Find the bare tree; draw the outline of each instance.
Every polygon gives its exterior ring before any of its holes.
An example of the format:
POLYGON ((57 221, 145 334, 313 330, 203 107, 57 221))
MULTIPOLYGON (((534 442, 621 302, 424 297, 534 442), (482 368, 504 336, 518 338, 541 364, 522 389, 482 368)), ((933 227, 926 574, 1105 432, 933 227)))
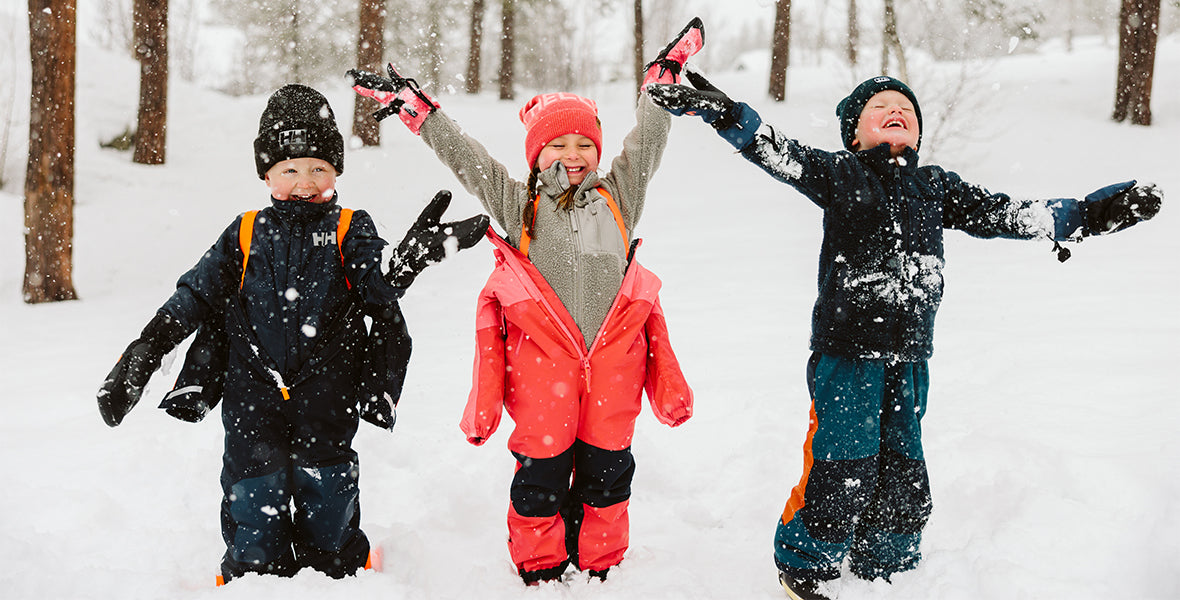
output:
POLYGON ((168 0, 135 0, 133 11, 136 56, 140 65, 138 120, 133 158, 134 163, 153 165, 165 163, 166 152, 168 71, 168 0))
POLYGON ((1150 107, 1161 0, 1122 0, 1120 15, 1119 55, 1114 112, 1112 118, 1120 123, 1129 117, 1132 124, 1149 126, 1152 119, 1150 107))
POLYGON ((881 73, 885 74, 889 73, 889 55, 893 55, 897 62, 898 68, 898 80, 908 81, 908 70, 904 53, 898 34, 896 13, 893 0, 884 0, 883 41, 881 68, 881 73))
POLYGON ((774 101, 780 102, 786 99, 786 78, 789 59, 790 23, 791 0, 776 0, 776 12, 774 30, 772 38, 772 47, 769 86, 769 94, 774 101))
MULTIPOLYGON (((356 55, 357 68, 376 73, 382 72, 384 49, 384 33, 386 17, 386 0, 359 0, 359 30, 356 55)), ((380 127, 378 122, 369 116, 380 108, 380 104, 372 99, 356 95, 354 102, 354 110, 352 134, 359 139, 364 146, 380 146, 380 127)))
POLYGON ((645 77, 644 70, 644 34, 643 11, 643 4, 642 0, 634 0, 633 15, 634 65, 634 72, 636 88, 641 85, 645 77))
POLYGON ((480 76, 482 51, 483 21, 485 9, 484 0, 472 0, 471 19, 469 33, 469 46, 466 77, 465 82, 465 91, 469 94, 478 94, 481 90, 482 81, 480 76))
POLYGON ((847 49, 847 55, 849 64, 855 67, 858 63, 859 27, 857 15, 857 7, 856 0, 848 0, 847 49))
POLYGON ((443 49, 443 31, 446 25, 444 21, 448 18, 446 14, 445 0, 427 0, 427 23, 425 47, 428 67, 424 73, 427 78, 423 85, 431 84, 439 88, 443 81, 444 54, 443 49))
POLYGON ((23 287, 23 299, 28 303, 68 300, 77 298, 72 282, 72 254, 75 123, 74 118, 74 102, 76 67, 76 8, 73 0, 29 0, 28 9, 31 64, 31 84, 29 146, 25 185, 25 232, 26 266, 23 287))
POLYGON ((502 20, 499 86, 499 99, 504 100, 514 99, 514 74, 515 40, 514 28, 515 12, 515 0, 501 0, 501 14, 502 20))

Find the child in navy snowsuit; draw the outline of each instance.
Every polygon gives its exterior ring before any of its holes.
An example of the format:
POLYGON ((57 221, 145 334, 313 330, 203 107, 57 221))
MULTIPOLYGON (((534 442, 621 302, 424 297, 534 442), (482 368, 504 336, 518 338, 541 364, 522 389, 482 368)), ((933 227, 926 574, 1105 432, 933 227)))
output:
MULTIPOLYGON (((462 249, 478 243, 489 222, 483 215, 460 222, 438 223, 450 197, 443 191, 431 202, 394 253, 388 274, 380 269, 384 245, 368 213, 340 208, 334 180, 343 170, 343 142, 327 99, 309 87, 293 84, 275 91, 262 115, 254 144, 257 172, 271 191, 271 206, 236 218, 193 268, 179 279, 176 291, 123 354, 97 395, 101 413, 109 425, 117 426, 137 401, 163 356, 199 327, 222 331, 228 342, 219 352, 204 353, 225 385, 221 394, 224 431, 222 530, 227 549, 220 568, 225 581, 251 571, 288 576, 307 566, 337 578, 355 573, 369 560, 369 542, 359 527, 359 461, 351 443, 358 427, 359 402, 388 402, 397 398, 360 398, 362 371, 370 341, 363 314, 400 315, 397 303, 419 271, 445 257, 444 241, 453 234, 462 249)), ((168 410, 177 417, 199 420, 203 412, 184 414, 168 410)))
POLYGON ((1092 193, 1084 199, 1016 200, 963 181, 958 175, 933 165, 918 166, 922 113, 913 91, 901 81, 881 75, 861 83, 837 108, 845 151, 829 152, 808 147, 765 124, 751 107, 733 101, 695 72, 687 75, 693 86, 661 85, 648 89, 653 100, 674 115, 693 114, 703 118, 750 161, 796 189, 824 210, 824 229, 807 377, 812 403, 810 426, 805 445, 805 471, 776 526, 775 559, 783 586, 792 598, 825 598, 826 582, 837 578, 846 555, 853 575, 871 580, 914 568, 919 560, 919 538, 932 508, 921 440, 921 421, 926 408, 934 319, 943 292, 943 229, 958 229, 976 237, 1065 240, 1114 232, 1155 216, 1163 196, 1153 185, 1117 184, 1092 193))

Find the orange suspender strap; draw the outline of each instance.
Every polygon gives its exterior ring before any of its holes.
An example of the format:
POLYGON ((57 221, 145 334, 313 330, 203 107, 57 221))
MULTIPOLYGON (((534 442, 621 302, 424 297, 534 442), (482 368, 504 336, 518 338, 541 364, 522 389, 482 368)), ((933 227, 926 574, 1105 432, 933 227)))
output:
MULTIPOLYGON (((342 208, 340 213, 337 230, 337 234, 336 238, 342 265, 345 261, 342 248, 345 235, 349 228, 353 214, 353 209, 342 208)), ((351 282, 346 276, 346 283, 349 289, 351 289, 351 282)))
MULTIPOLYGON (((610 193, 605 188, 601 186, 595 189, 605 198, 623 238, 625 246, 628 242, 628 236, 621 212, 617 204, 610 193)), ((533 200, 533 223, 522 225, 519 248, 522 254, 528 257, 528 250, 530 245, 531 239, 528 233, 529 225, 535 224, 537 204, 538 204, 540 195, 538 194, 533 200)))
POLYGON ((242 272, 239 287, 240 291, 244 284, 244 278, 249 257, 254 223, 258 210, 253 210, 247 212, 243 215, 239 230, 239 239, 240 247, 243 253, 243 257, 242 272))
MULTIPOLYGON (((239 231, 239 241, 243 254, 242 274, 239 289, 244 285, 244 278, 249 257, 254 221, 258 210, 247 211, 243 216, 239 231)), ((342 248, 343 239, 350 226, 353 213, 353 209, 342 208, 337 227, 337 242, 342 264, 344 263, 344 258, 342 248)), ((352 283, 346 279, 349 289, 352 283)))

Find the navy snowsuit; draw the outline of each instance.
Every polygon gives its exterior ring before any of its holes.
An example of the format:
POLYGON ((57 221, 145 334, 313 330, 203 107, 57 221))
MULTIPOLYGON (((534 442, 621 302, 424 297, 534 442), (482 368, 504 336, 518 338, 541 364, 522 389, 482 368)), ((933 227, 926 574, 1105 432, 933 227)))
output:
POLYGON ((179 279, 176 292, 160 309, 192 330, 223 313, 229 345, 222 404, 225 439, 222 477, 222 530, 227 549, 221 565, 226 580, 251 571, 289 575, 306 565, 338 578, 365 566, 370 544, 359 527, 359 461, 350 444, 358 426, 358 396, 367 335, 361 306, 394 307, 404 290, 387 284, 380 269, 383 241, 367 212, 355 210, 349 230, 339 246, 336 239, 339 210, 335 199, 325 204, 276 200, 256 216, 246 270, 239 240, 240 217, 233 222, 193 268, 179 279))
POLYGON ((929 378, 927 360, 933 353, 933 324, 943 291, 943 229, 957 229, 980 238, 1067 239, 1083 225, 1078 200, 1015 200, 963 181, 957 174, 932 165, 918 166, 918 154, 911 148, 894 159, 887 144, 857 152, 827 152, 806 146, 766 126, 751 108, 740 103, 737 124, 718 131, 750 161, 799 191, 823 210, 824 235, 819 258, 818 295, 812 318, 811 356, 806 373, 812 398, 811 421, 805 447, 805 471, 786 506, 775 533, 775 561, 780 570, 796 579, 825 580, 837 578, 842 561, 849 555, 851 571, 866 580, 914 568, 919 560, 920 536, 931 510, 929 483, 921 443, 921 420, 925 412, 929 378))

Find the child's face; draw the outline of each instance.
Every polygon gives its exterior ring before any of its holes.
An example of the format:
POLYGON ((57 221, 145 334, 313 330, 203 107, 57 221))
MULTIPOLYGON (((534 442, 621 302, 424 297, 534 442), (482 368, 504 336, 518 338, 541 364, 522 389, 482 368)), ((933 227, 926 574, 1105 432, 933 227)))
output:
POLYGON ((899 156, 907 146, 916 150, 920 131, 913 104, 906 95, 894 90, 886 90, 873 95, 866 104, 860 116, 853 145, 856 151, 875 147, 883 143, 889 143, 892 156, 899 156))
POLYGON ((555 161, 560 160, 565 166, 569 182, 573 186, 580 185, 585 179, 588 173, 597 170, 599 162, 598 151, 596 146, 590 138, 579 134, 567 134, 552 140, 541 149, 537 161, 537 167, 543 171, 549 168, 555 161))
POLYGON ((334 196, 336 175, 335 168, 329 163, 321 159, 306 157, 281 161, 269 169, 265 175, 265 181, 271 192, 272 197, 279 201, 294 200, 322 203, 329 201, 334 196))

